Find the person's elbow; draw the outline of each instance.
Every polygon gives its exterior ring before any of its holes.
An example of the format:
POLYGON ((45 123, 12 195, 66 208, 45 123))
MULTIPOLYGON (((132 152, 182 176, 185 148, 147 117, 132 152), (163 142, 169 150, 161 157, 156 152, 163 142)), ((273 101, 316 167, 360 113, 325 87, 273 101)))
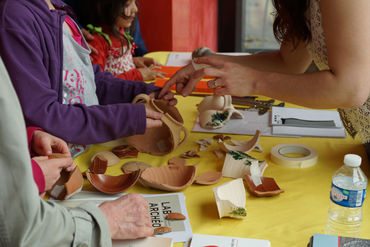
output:
POLYGON ((363 106, 365 104, 369 97, 370 91, 370 78, 368 79, 359 79, 362 81, 357 81, 357 83, 350 83, 349 88, 348 86, 346 92, 348 93, 344 92, 345 95, 342 108, 354 108, 363 106))

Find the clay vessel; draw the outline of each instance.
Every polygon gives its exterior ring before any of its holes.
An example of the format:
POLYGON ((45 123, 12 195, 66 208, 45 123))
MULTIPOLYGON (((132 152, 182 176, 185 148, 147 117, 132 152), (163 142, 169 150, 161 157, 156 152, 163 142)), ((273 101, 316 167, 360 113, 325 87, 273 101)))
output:
POLYGON ((122 192, 126 190, 135 184, 139 178, 140 174, 140 170, 138 170, 131 173, 119 175, 120 176, 111 176, 103 174, 95 174, 90 172, 86 172, 86 174, 87 178, 94 187, 98 190, 104 193, 109 194, 114 194, 122 192))
POLYGON ((62 170, 60 178, 58 180, 53 187, 49 192, 50 196, 51 196, 56 199, 61 200, 65 200, 69 198, 80 191, 81 191, 83 184, 83 177, 78 167, 77 167, 71 172, 67 172, 66 170, 62 170))
POLYGON ((147 129, 143 135, 137 135, 131 136, 126 139, 128 144, 134 146, 137 150, 154 155, 165 155, 171 152, 184 142, 187 138, 187 131, 184 126, 184 122, 182 117, 177 108, 173 106, 168 105, 166 101, 162 100, 151 99, 148 95, 142 94, 136 96, 133 103, 140 103, 145 104, 147 108, 163 114, 162 120, 163 122, 163 126, 159 128, 155 128, 147 129))
POLYGON ((154 167, 145 169, 142 173, 139 180, 144 186, 149 187, 155 188, 161 190, 174 192, 176 191, 180 191, 191 185, 194 182, 196 170, 196 166, 178 166, 174 165, 176 166, 172 166, 154 167))

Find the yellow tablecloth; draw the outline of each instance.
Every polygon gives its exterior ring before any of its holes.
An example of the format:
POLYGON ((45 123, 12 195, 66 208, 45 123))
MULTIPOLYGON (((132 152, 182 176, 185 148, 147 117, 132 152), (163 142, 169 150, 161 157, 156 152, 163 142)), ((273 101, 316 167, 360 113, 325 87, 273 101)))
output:
MULTIPOLYGON (((329 203, 329 195, 332 174, 342 165, 343 156, 348 153, 353 153, 363 156, 362 170, 370 177, 370 165, 367 160, 363 145, 349 137, 345 139, 325 138, 295 138, 261 137, 260 142, 264 153, 252 153, 256 158, 267 160, 268 166, 263 176, 273 177, 285 192, 276 197, 264 198, 257 198, 247 194, 247 217, 242 220, 226 218, 219 219, 212 188, 232 179, 224 177, 217 185, 209 186, 192 185, 183 191, 186 197, 186 203, 192 227, 193 233, 233 236, 238 237, 264 239, 270 240, 273 247, 307 246, 311 235, 318 233, 322 233, 326 222, 329 203), (297 169, 287 168, 273 163, 269 157, 271 148, 280 143, 298 143, 307 145, 316 150, 319 156, 318 162, 314 167, 303 169, 297 169)), ((159 166, 167 164, 167 160, 184 152, 197 147, 196 141, 203 138, 211 138, 214 134, 190 133, 189 140, 168 156, 157 157, 141 153, 136 160, 147 162, 153 166, 159 166)), ((211 170, 221 171, 223 163, 214 156, 212 152, 216 147, 215 143, 209 150, 200 153, 201 158, 194 158, 188 162, 198 164, 198 174, 211 170)), ((192 129, 196 115, 196 105, 203 98, 197 97, 178 98, 178 107, 182 114, 188 131, 192 129)), ((82 170, 86 170, 94 153, 101 150, 106 150, 110 148, 103 145, 94 145, 87 152, 76 159, 77 163, 82 170)), ((361 237, 370 239, 370 203, 368 198, 364 204, 363 212, 364 212, 361 237)), ((158 190, 144 188, 140 185, 136 185, 126 192, 133 193, 166 193, 158 190)), ((168 52, 157 52, 148 55, 165 64, 168 52)), ((121 173, 119 165, 108 169, 108 174, 117 174, 121 173)), ((232 135, 233 139, 240 140, 249 140, 251 136, 232 135)), ((133 159, 121 160, 124 163, 133 159)), ((182 244, 175 244, 176 247, 182 246, 182 244)))

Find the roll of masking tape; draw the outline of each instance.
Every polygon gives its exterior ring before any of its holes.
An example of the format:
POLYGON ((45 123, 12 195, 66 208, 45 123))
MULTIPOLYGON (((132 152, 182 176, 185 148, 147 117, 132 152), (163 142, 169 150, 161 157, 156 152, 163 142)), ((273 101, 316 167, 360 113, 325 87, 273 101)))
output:
POLYGON ((274 163, 290 167, 299 168, 305 168, 310 167, 316 164, 318 156, 316 151, 304 145, 300 144, 280 144, 273 147, 271 151, 271 159, 274 163))

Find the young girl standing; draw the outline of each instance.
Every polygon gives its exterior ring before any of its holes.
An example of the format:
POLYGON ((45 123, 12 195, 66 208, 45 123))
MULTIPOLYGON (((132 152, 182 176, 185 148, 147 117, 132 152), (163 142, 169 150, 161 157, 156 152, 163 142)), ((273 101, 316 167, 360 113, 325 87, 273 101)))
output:
POLYGON ((84 23, 89 23, 88 28, 94 37, 89 43, 93 48, 97 49, 98 53, 91 54, 93 64, 98 64, 102 70, 107 71, 120 78, 130 80, 152 80, 157 76, 164 77, 161 73, 155 70, 157 65, 153 59, 147 58, 132 57, 136 47, 131 36, 133 26, 138 10, 135 0, 85 0, 84 4, 91 6, 84 15, 84 23))
POLYGON ((159 89, 145 83, 125 81, 114 77, 108 73, 100 72, 98 68, 93 68, 89 56, 89 49, 80 31, 75 23, 64 10, 64 3, 59 0, 44 0, 2 0, 0 6, 0 53, 8 70, 21 103, 27 125, 38 126, 48 132, 65 140, 70 143, 87 145, 111 140, 127 136, 144 133, 147 128, 161 126, 161 115, 146 109, 144 105, 130 103, 136 95, 141 93, 152 94, 159 89))

